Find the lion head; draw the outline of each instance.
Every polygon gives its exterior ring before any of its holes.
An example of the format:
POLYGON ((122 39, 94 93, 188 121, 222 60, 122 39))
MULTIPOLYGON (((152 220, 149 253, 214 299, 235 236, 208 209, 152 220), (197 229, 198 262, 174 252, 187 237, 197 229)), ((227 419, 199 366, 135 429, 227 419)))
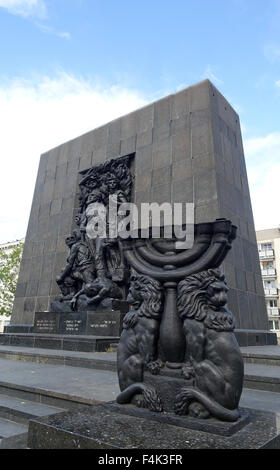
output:
POLYGON ((136 304, 139 309, 139 316, 144 316, 150 318, 158 319, 160 315, 162 309, 163 303, 163 293, 161 285, 158 281, 147 276, 137 274, 133 274, 130 279, 130 285, 128 294, 127 301, 132 304, 136 304))
POLYGON ((224 275, 217 269, 210 269, 187 277, 178 284, 177 301, 177 306, 180 317, 183 320, 187 318, 203 322, 209 328, 221 331, 233 331, 234 327, 234 321, 232 313, 226 308, 228 288, 226 284, 224 275))

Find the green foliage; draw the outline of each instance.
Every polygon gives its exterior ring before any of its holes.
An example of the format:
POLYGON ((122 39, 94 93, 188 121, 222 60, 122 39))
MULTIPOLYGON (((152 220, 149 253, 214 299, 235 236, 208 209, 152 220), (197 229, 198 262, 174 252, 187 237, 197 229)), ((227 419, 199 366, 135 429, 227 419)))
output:
POLYGON ((0 251, 0 315, 11 315, 13 306, 14 299, 14 295, 16 290, 17 282, 23 249, 24 244, 22 242, 20 245, 14 248, 10 252, 0 251))

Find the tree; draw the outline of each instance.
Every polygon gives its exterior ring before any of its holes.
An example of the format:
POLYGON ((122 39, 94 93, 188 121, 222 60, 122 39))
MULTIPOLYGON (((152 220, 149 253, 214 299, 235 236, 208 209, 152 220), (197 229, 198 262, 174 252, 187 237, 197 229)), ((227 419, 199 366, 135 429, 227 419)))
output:
POLYGON ((20 265, 23 249, 24 244, 21 243, 13 249, 5 251, 4 250, 0 251, 0 315, 4 315, 9 316, 12 312, 13 305, 20 265))

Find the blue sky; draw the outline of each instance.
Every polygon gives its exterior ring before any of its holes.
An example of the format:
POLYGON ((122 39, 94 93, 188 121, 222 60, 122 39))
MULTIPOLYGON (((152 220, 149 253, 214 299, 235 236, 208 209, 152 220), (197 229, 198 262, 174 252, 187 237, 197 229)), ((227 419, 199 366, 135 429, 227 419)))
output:
MULTIPOLYGON (((279 182, 280 168, 280 0, 117 0, 0 0, 0 125, 3 132, 0 147, 2 174, 13 174, 14 181, 20 186, 23 197, 11 196, 9 209, 0 207, 1 241, 24 236, 27 224, 40 153, 48 149, 129 111, 206 78, 210 79, 230 102, 240 116, 256 227, 260 229, 279 226, 280 222, 278 207, 280 196, 279 182)), ((8 182, 3 181, 0 191, 2 199, 9 189, 8 182)))

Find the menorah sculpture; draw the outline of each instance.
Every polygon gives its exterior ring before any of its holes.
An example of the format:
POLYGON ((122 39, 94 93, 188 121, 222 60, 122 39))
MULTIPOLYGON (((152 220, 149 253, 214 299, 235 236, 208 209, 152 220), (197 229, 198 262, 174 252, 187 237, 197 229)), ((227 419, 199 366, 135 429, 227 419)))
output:
POLYGON ((123 250, 125 258, 136 273, 131 278, 129 293, 127 299, 133 307, 124 318, 123 329, 118 348, 118 373, 121 392, 117 398, 119 404, 132 403, 140 407, 148 408, 152 411, 174 411, 178 414, 187 414, 193 417, 202 418, 213 416, 223 421, 236 421, 239 417, 238 406, 242 390, 244 370, 242 357, 234 333, 234 322, 232 313, 226 308, 228 290, 223 274, 217 269, 225 258, 236 235, 237 228, 228 220, 218 219, 211 223, 195 225, 194 243, 191 249, 184 250, 176 248, 176 239, 139 239, 131 238, 123 241, 123 250))

